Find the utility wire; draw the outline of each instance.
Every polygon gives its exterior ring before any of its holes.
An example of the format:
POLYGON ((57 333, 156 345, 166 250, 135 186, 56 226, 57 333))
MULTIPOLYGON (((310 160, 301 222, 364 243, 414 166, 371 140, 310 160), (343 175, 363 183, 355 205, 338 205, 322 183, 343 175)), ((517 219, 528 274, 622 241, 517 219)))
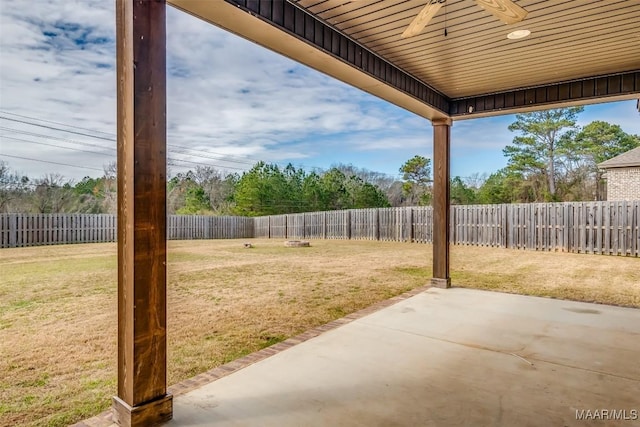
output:
MULTIPOLYGON (((4 135, 0 135, 0 138, 4 138, 22 142, 53 147, 56 148, 88 153, 100 155, 109 157, 113 159, 115 157, 111 154, 88 150, 85 150, 73 147, 67 147, 58 145, 12 137, 4 135)), ((172 166, 182 167, 184 166, 175 162, 183 163, 187 163, 199 166, 212 166, 223 169, 221 168, 240 170, 244 170, 244 168, 235 167, 226 165, 220 165, 193 161, 171 157, 167 157, 168 164, 172 166)), ((17 158, 22 158, 18 156, 13 156, 17 158)), ((76 165, 75 165, 77 167, 81 167, 76 165)))
POLYGON ((22 142, 41 145, 48 146, 61 149, 65 149, 75 151, 88 153, 106 156, 113 158, 115 155, 95 151, 79 149, 79 148, 60 146, 62 145, 49 144, 47 143, 28 140, 13 137, 2 135, 0 135, 0 138, 4 138, 22 142))
MULTIPOLYGON (((20 123, 47 128, 55 131, 64 132, 115 142, 116 142, 116 135, 83 127, 66 124, 37 118, 8 112, 0 110, 0 114, 7 114, 31 120, 31 122, 7 117, 0 115, 0 119, 3 119, 20 123), (34 120, 87 131, 111 136, 111 138, 106 138, 81 132, 77 132, 57 127, 47 126, 32 122, 34 120)), ((202 157, 206 157, 207 154, 219 155, 225 158, 221 158, 208 157, 213 159, 233 163, 246 164, 252 166, 256 163, 264 161, 262 160, 248 157, 234 156, 219 152, 199 150, 181 145, 168 143, 168 147, 191 151, 202 157)), ((285 168, 286 164, 279 162, 269 162, 285 168)), ((314 169, 324 169, 316 166, 302 165, 304 167, 314 169)), ((193 155, 186 153, 181 153, 187 155, 193 155)), ((11 131, 18 131, 13 129, 11 131)), ((173 152, 180 152, 176 150, 173 152)))
POLYGON ((110 136, 115 137, 115 134, 105 132, 91 129, 73 125, 66 124, 58 122, 37 118, 18 114, 0 110, 0 114, 7 114, 18 117, 26 119, 34 120, 52 124, 83 130, 99 133, 110 136))
MULTIPOLYGON (((18 114, 0 110, 0 119, 36 126, 56 131, 69 133, 112 142, 116 143, 116 135, 114 134, 78 126, 18 114), (48 126, 33 122, 34 120, 47 123, 110 136, 109 138, 52 126, 48 126), (5 116, 9 115, 28 120, 21 120, 5 116)), ((264 161, 247 157, 234 156, 218 152, 199 150, 178 144, 168 143, 168 152, 181 155, 204 158, 215 160, 220 162, 242 164, 249 166, 253 166, 258 162, 264 161)), ((114 147, 105 146, 77 141, 10 128, 0 127, 0 129, 27 135, 57 140, 73 144, 89 146, 104 150, 117 151, 114 147)), ((219 164, 213 164, 181 159, 171 158, 168 155, 168 161, 175 161, 192 164, 198 166, 206 166, 224 169, 245 170, 248 168, 242 168, 219 164)), ((326 170, 323 168, 301 164, 301 167, 312 170, 326 170)), ((274 164, 284 168, 286 165, 280 162, 264 162, 274 164)), ((187 167, 176 164, 169 163, 170 165, 181 167, 187 167)), ((395 178, 391 174, 389 177, 395 178)))
MULTIPOLYGON (((0 130, 9 131, 14 133, 21 134, 43 138, 57 140, 68 143, 98 148, 113 151, 117 151, 115 148, 94 144, 77 141, 56 137, 41 134, 0 126, 0 130)), ((23 142, 49 146, 56 148, 78 151, 113 157, 113 155, 95 151, 85 150, 40 142, 12 137, 5 135, 0 135, 0 138, 5 138, 23 142)), ((200 162, 186 160, 173 157, 168 157, 168 160, 172 160, 194 164, 198 166, 213 166, 217 168, 222 168, 239 170, 243 170, 245 169, 226 165, 200 162)), ((243 163, 235 161, 222 159, 211 156, 197 156, 199 157, 203 157, 224 162, 243 163)), ((181 155, 189 155, 189 154, 177 152, 170 150, 168 152, 181 155)), ((172 164, 175 166, 182 167, 177 164, 172 164)))
POLYGON ((75 131, 62 129, 50 126, 26 121, 12 118, 3 116, 0 116, 0 119, 8 120, 11 121, 30 125, 49 129, 59 131, 80 135, 109 141, 114 141, 114 139, 110 138, 103 137, 75 131))
MULTIPOLYGON (((102 133, 106 135, 111 135, 111 138, 106 138, 88 134, 71 131, 67 129, 57 128, 27 121, 14 119, 8 117, 0 116, 0 119, 3 119, 26 124, 43 127, 57 131, 63 132, 67 132, 114 142, 116 142, 116 136, 108 133, 71 125, 39 119, 32 117, 8 113, 11 114, 28 119, 42 121, 83 130, 102 133)), ((252 165, 263 160, 234 156, 218 152, 198 150, 188 147, 170 143, 169 142, 168 147, 191 151, 197 153, 213 154, 225 157, 225 159, 214 158, 214 159, 237 163, 252 165), (242 159, 240 160, 230 160, 232 159, 242 159)), ((5 112, 0 111, 0 114, 8 114, 5 112)), ((20 132, 14 129, 10 130, 20 132)))
POLYGON ((59 137, 42 134, 11 128, 0 126, 0 130, 8 131, 14 133, 48 139, 56 140, 73 144, 81 145, 103 149, 113 151, 117 151, 117 149, 113 147, 105 145, 94 144, 86 142, 77 141, 59 137))
POLYGON ((39 162, 59 165, 77 168, 91 170, 103 171, 102 169, 94 168, 86 166, 80 166, 71 164, 42 160, 26 157, 11 155, 0 153, 1 158, 2 157, 6 157, 19 159, 39 162))

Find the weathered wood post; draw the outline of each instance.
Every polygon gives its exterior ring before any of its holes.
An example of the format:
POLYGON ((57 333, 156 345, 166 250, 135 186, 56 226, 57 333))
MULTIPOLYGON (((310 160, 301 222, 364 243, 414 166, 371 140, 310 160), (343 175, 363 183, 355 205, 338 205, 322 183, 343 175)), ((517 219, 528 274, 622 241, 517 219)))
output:
POLYGON ((327 214, 326 210, 323 214, 323 226, 322 230, 323 234, 323 239, 327 239, 327 214))
POLYGON ((146 426, 158 424, 172 419, 172 396, 167 393, 166 377, 166 47, 165 0, 116 0, 117 67, 118 235, 118 394, 113 399, 113 414, 115 422, 123 426, 146 426))
POLYGON ((305 239, 306 237, 306 217, 305 213, 302 213, 302 238, 305 239))
POLYGON ((434 119, 432 123, 434 128, 434 154, 433 158, 434 180, 433 215, 433 277, 430 282, 434 286, 444 288, 450 287, 449 257, 450 236, 449 232, 450 224, 450 128, 452 124, 452 119, 434 119))
POLYGON ((18 219, 18 214, 9 214, 8 217, 9 225, 8 230, 9 228, 9 238, 8 240, 10 248, 14 248, 18 246, 18 225, 17 227, 18 219))

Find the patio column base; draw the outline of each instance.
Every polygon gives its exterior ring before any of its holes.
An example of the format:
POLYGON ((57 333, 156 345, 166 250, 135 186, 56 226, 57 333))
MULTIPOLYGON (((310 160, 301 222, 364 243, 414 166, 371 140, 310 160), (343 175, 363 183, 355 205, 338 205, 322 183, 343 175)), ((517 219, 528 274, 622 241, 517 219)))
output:
POLYGON ((155 426, 171 420, 173 416, 173 395, 169 393, 161 397, 141 405, 132 407, 117 396, 113 396, 112 414, 114 422, 120 426, 126 427, 149 426, 155 426))
POLYGON ((451 279, 449 278, 445 279, 441 278, 432 278, 431 281, 431 286, 435 287, 440 288, 446 289, 451 287, 451 279))

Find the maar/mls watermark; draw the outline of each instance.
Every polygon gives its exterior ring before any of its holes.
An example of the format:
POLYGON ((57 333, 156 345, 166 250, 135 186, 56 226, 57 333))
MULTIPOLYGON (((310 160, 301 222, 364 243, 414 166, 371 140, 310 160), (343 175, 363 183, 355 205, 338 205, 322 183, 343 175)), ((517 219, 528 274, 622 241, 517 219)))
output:
POLYGON ((638 409, 576 409, 575 414, 576 420, 593 420, 616 421, 634 421, 639 419, 639 413, 638 409))

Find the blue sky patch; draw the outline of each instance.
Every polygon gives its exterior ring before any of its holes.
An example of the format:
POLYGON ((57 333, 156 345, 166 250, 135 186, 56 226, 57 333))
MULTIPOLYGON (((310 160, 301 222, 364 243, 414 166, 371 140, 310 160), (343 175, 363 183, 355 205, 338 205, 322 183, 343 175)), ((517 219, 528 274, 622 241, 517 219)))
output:
MULTIPOLYGON (((170 142, 195 150, 180 157, 201 164, 230 166, 233 172, 256 159, 283 164, 291 162, 297 166, 328 168, 331 164, 342 163, 396 175, 402 163, 417 154, 431 158, 433 129, 429 121, 227 32, 173 8, 167 8, 167 83, 170 93, 167 101, 170 142), (235 160, 226 164, 217 157, 235 160)), ((113 136, 116 132, 115 11, 113 0, 44 0, 36 2, 21 0, 0 0, 2 21, 9 23, 2 31, 2 109, 12 113, 86 128, 113 136)), ((468 176, 476 172, 494 172, 506 164, 501 150, 513 140, 514 134, 507 129, 514 116, 456 121, 451 130, 452 175, 468 176)), ((578 120, 582 127, 595 119, 618 124, 628 133, 640 133, 636 100, 588 106, 578 120)), ((8 144, 8 154, 30 158, 43 159, 89 167, 93 170, 102 168, 105 157, 66 150, 52 150, 46 153, 28 144, 8 144)), ((10 166, 34 177, 51 171, 51 164, 14 159, 10 166)), ((87 172, 79 168, 60 167, 57 171, 69 178, 81 179, 87 172)), ((195 164, 172 166, 171 173, 184 172, 195 164)))
POLYGON ((83 26, 77 23, 65 22, 57 22, 50 25, 41 23, 38 27, 43 28, 42 33, 47 39, 46 43, 56 49, 61 50, 77 49, 84 50, 92 46, 99 46, 109 44, 113 42, 112 38, 97 34, 96 29, 90 26, 83 26))

